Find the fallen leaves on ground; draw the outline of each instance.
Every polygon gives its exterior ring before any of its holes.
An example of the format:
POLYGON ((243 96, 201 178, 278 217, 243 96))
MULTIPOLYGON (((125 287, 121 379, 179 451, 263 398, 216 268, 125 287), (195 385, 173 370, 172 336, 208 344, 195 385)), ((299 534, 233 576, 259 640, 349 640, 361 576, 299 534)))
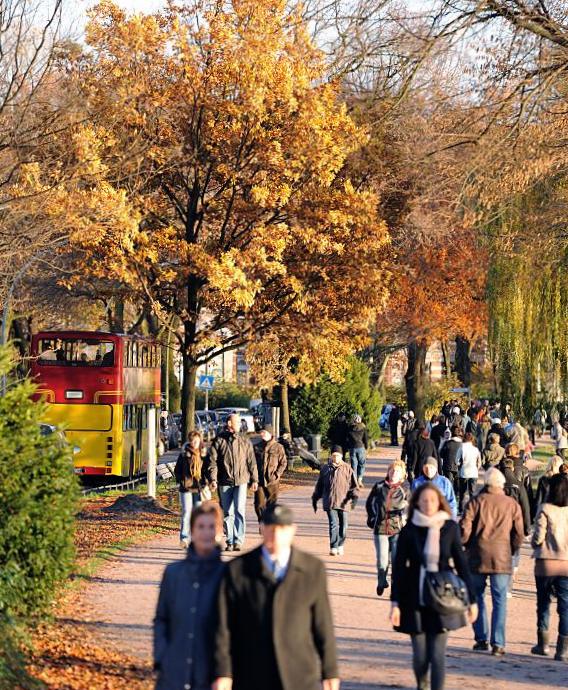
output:
MULTIPOLYGON (((64 592, 54 606, 53 621, 40 626, 33 636, 33 649, 29 668, 31 675, 42 681, 49 690, 150 690, 153 686, 153 675, 149 664, 117 652, 98 634, 96 622, 92 620, 89 605, 76 585, 64 592)), ((113 549, 120 545, 138 543, 158 533, 176 532, 178 522, 174 490, 159 499, 166 511, 140 497, 126 500, 108 496, 84 499, 78 516, 76 533, 77 565, 76 580, 97 558, 112 559, 113 549)))

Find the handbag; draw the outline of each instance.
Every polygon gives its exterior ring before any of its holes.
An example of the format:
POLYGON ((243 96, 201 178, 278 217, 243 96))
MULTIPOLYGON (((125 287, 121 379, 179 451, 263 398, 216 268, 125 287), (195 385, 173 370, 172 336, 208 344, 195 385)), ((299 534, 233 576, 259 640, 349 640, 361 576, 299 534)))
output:
MULTIPOLYGON (((435 572, 427 572, 424 561, 424 576, 422 593, 424 605, 440 615, 450 615, 465 614, 470 605, 469 593, 465 583, 453 570, 446 570, 435 572)), ((416 544, 419 553, 423 550, 417 537, 416 544)))
POLYGON ((430 608, 440 615, 447 615, 464 614, 467 610, 470 604, 469 595, 467 588, 464 582, 457 574, 450 570, 436 572, 425 572, 423 587, 423 598, 425 606, 430 608))
POLYGON ((212 493, 209 487, 210 486, 204 485, 200 490, 200 498, 202 502, 206 502, 212 500, 212 493))

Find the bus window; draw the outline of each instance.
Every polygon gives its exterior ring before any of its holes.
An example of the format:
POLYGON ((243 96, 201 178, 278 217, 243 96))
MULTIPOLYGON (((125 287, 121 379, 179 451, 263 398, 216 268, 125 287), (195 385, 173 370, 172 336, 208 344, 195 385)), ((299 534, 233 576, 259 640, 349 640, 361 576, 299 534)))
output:
POLYGON ((148 367, 148 347, 142 344, 141 349, 141 360, 140 365, 145 368, 148 367))
POLYGON ((39 341, 38 346, 39 353, 38 360, 39 365, 58 366, 114 366, 114 343, 92 339, 74 339, 44 338, 39 341))
POLYGON ((138 361, 138 345, 135 341, 132 344, 132 365, 133 367, 137 367, 139 366, 138 361))
POLYGON ((126 341, 124 344, 123 355, 123 366, 128 368, 129 364, 130 346, 130 342, 126 341))

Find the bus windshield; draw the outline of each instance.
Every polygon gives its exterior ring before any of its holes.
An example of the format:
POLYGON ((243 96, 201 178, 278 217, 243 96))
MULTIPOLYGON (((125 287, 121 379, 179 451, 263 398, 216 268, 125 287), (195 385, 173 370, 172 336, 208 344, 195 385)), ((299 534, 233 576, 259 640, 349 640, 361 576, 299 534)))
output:
POLYGON ((115 359, 114 354, 114 343, 92 339, 44 338, 38 342, 38 361, 39 365, 58 366, 76 366, 103 367, 114 366, 115 359))

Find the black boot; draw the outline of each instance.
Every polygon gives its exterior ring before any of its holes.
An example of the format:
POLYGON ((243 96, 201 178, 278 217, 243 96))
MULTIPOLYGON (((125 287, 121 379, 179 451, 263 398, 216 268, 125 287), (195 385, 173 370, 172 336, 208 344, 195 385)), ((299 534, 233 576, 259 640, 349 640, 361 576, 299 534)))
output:
POLYGON ((557 639, 557 643, 556 652, 554 659, 560 661, 568 661, 568 636, 563 636, 559 635, 557 639))
POLYGON ((532 647, 531 652, 532 654, 544 656, 549 656, 550 652, 549 641, 549 635, 548 631, 537 631, 537 638, 538 640, 537 645, 532 647))

